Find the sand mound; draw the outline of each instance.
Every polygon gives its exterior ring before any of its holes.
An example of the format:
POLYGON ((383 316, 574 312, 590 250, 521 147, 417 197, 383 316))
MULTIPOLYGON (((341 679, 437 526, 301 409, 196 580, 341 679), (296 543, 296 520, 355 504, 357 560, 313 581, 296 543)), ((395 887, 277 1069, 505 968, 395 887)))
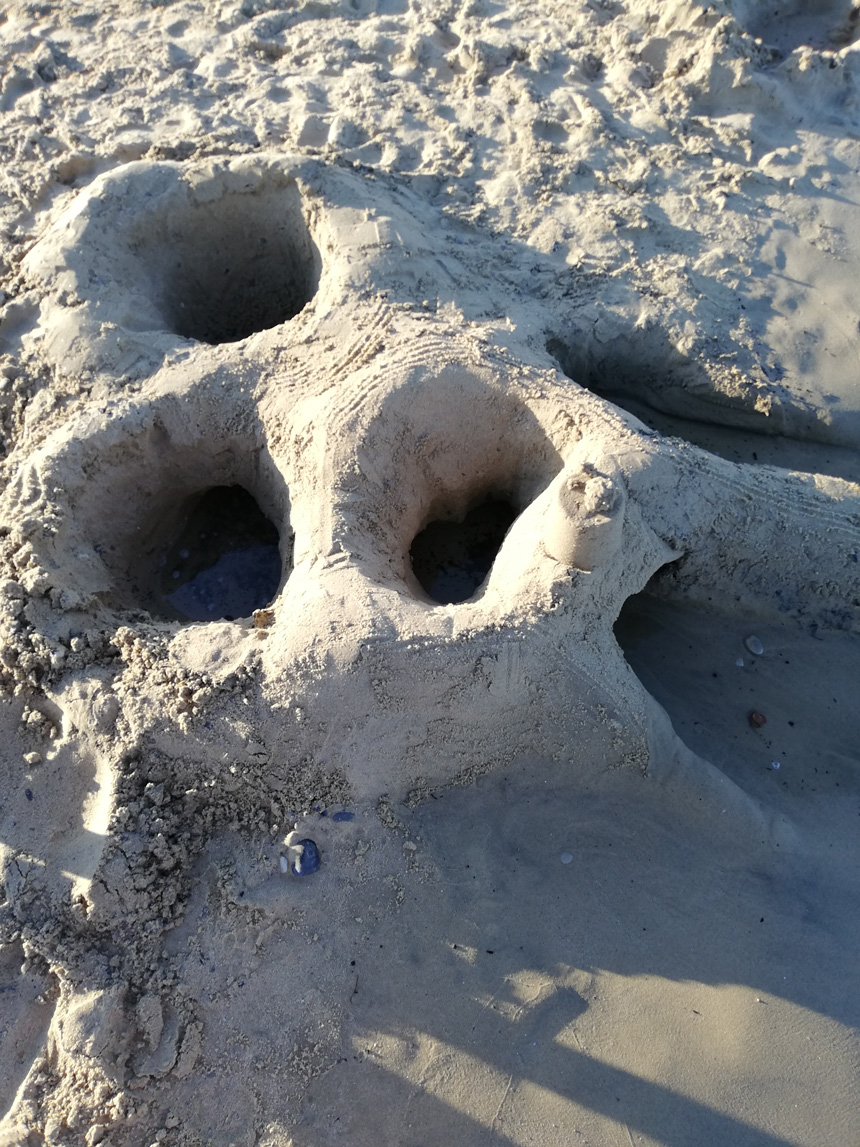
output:
POLYGON ((12 8, 1 26, 5 125, 3 368, 2 706, 0 1097, 9 1144, 222 1145, 688 1143, 843 1147, 860 1133, 853 1096, 860 1071, 850 965, 858 928, 843 907, 856 893, 856 678, 860 592, 860 393, 856 381, 856 19, 850 4, 549 3, 452 9, 390 3, 124 3, 109 11, 83 4, 12 8))

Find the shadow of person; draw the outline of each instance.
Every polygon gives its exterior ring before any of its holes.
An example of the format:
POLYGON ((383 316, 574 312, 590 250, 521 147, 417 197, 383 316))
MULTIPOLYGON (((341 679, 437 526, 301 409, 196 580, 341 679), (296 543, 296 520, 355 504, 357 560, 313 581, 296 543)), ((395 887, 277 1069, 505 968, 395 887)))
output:
MULTIPOLYGON (((746 840, 729 847, 712 833, 706 816, 697 819, 638 776, 617 774, 590 787, 564 779, 557 766, 536 762, 485 778, 468 790, 449 790, 418 806, 405 826, 421 843, 422 875, 399 914, 385 918, 358 955, 340 1062, 311 1085, 299 1127, 290 1129, 297 1147, 325 1147, 343 1135, 352 1146, 383 1142, 409 1147, 445 1142, 502 1145, 529 1142, 527 1129, 539 1122, 548 1143, 618 1142, 618 1133, 681 1147, 786 1147, 794 1141, 768 1087, 775 1074, 802 1079, 811 1049, 836 1022, 850 1027, 860 1019, 848 988, 845 936, 832 929, 838 906, 820 902, 816 921, 809 919, 805 903, 810 890, 795 885, 791 857, 770 858, 746 840), (799 1006, 814 1014, 808 1043, 790 1035, 799 1006), (803 969, 825 961, 828 977, 806 975, 803 969), (789 1018, 784 1042, 777 1033, 784 1015, 789 1018), (761 918, 779 921, 777 934, 761 918)), ((809 1080, 810 1096, 823 1080, 809 1080)))

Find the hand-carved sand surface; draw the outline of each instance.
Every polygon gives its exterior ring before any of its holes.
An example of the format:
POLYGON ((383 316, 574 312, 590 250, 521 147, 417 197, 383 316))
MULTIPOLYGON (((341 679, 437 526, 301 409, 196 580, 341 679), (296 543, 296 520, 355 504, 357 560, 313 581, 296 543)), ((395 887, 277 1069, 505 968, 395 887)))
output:
POLYGON ((0 14, 0 431, 3 455, 0 506, 0 1142, 8 1147, 574 1147, 853 1147, 860 1142, 860 58, 858 10, 845 0, 456 0, 16 0, 0 14))

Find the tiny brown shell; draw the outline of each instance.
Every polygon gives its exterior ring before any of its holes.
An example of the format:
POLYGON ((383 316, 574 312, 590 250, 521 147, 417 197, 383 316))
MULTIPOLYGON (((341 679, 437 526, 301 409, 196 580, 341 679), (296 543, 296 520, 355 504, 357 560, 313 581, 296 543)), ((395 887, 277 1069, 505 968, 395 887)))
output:
POLYGON ((754 729, 760 728, 766 724, 766 717, 758 711, 751 711, 748 718, 750 727, 754 729))

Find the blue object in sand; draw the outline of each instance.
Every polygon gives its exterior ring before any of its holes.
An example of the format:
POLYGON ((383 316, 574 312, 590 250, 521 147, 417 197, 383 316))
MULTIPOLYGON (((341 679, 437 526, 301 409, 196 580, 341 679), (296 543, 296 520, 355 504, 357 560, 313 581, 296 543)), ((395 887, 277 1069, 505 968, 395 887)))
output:
POLYGON ((301 855, 292 863, 292 872, 297 876, 303 877, 317 871, 320 867, 321 861, 319 850, 315 842, 310 839, 303 839, 293 846, 296 850, 302 847, 301 855))

